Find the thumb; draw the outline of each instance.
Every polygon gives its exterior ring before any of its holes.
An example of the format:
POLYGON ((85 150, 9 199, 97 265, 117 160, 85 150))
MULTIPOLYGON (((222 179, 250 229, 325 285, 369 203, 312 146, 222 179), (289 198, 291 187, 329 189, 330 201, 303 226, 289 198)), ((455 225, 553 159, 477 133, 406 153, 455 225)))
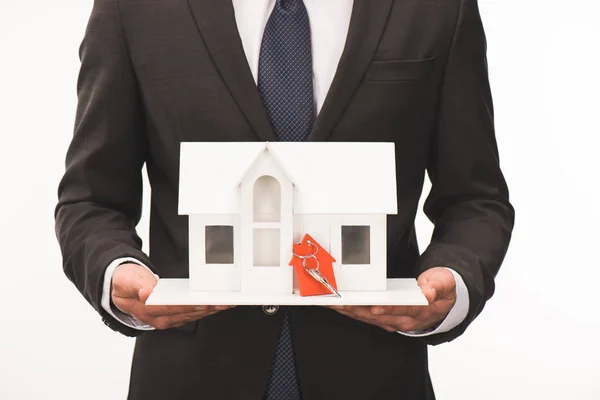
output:
POLYGON ((140 264, 121 264, 115 271, 113 275, 113 293, 120 297, 141 299, 141 295, 149 296, 157 282, 156 276, 148 269, 140 264))
POLYGON ((418 283, 430 304, 432 304, 447 297, 451 297, 455 290, 455 284, 454 277, 451 272, 444 268, 434 268, 423 273, 418 279, 418 283))
POLYGON ((427 299, 430 305, 434 303, 442 298, 443 290, 444 290, 440 281, 428 281, 422 285, 421 284, 421 289, 423 293, 427 299))
POLYGON ((139 289, 138 293, 138 297, 140 301, 140 302, 145 304, 149 297, 152 292, 153 292, 154 286, 150 287, 146 287, 139 289))

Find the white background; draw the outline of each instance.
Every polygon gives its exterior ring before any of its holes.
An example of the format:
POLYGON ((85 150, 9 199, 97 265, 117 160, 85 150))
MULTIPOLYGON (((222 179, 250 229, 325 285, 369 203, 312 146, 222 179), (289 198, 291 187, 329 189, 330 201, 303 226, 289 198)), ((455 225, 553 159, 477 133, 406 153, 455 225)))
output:
MULTIPOLYGON (((596 0, 480 0, 480 6, 488 36, 490 73, 496 108, 498 139, 502 163, 518 216, 512 246, 497 280, 497 293, 463 337, 431 350, 431 371, 438 398, 467 400, 520 399, 600 399, 600 324, 598 300, 600 296, 600 233, 599 145, 600 86, 599 69, 600 14, 596 0)), ((0 280, 0 399, 125 399, 133 341, 108 330, 64 275, 52 225, 57 183, 63 171, 63 158, 71 135, 76 102, 75 87, 79 64, 77 52, 92 5, 92 0, 0 0, 0 190, 2 266, 0 280)), ((426 243, 432 228, 421 214, 417 222, 422 245, 426 243)), ((147 237, 147 213, 139 228, 143 237, 147 237)))

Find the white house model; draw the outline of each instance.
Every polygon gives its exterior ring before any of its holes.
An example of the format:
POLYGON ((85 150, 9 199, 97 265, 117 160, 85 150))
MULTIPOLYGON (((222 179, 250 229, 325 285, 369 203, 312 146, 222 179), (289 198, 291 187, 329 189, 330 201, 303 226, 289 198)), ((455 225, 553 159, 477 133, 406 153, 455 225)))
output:
POLYGON ((307 232, 335 258, 334 269, 339 291, 386 291, 386 215, 397 213, 395 154, 393 143, 273 142, 231 143, 182 143, 181 148, 179 214, 189 216, 189 283, 191 292, 240 292, 246 294, 292 294, 295 288, 293 268, 289 264, 292 257, 292 244, 299 242, 307 232))

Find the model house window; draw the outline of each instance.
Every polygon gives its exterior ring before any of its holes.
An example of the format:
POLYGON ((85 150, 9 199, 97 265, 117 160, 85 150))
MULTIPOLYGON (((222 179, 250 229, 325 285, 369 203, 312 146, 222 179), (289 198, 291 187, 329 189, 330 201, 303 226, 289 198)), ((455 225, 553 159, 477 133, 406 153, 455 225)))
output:
POLYGON ((366 265, 370 264, 370 226, 342 226, 342 265, 366 265))
POLYGON ((206 226, 205 233, 206 264, 234 264, 234 233, 233 226, 206 226))
POLYGON ((264 175, 257 180, 254 185, 253 211, 254 217, 254 222, 280 222, 281 216, 281 188, 279 183, 274 177, 264 175))

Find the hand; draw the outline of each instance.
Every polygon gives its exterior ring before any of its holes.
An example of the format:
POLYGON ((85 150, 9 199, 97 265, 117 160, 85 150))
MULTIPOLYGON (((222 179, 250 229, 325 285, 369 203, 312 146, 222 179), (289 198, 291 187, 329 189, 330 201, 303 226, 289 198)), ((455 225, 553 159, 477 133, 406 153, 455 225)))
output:
POLYGON ((429 306, 331 306, 330 308, 335 310, 342 314, 361 321, 378 326, 390 332, 410 332, 430 328, 443 321, 456 302, 456 283, 453 275, 447 268, 437 267, 423 272, 418 279, 418 284, 429 302, 429 306))
POLYGON ((188 322, 194 321, 235 306, 147 306, 145 303, 157 282, 156 277, 147 269, 139 264, 127 263, 118 266, 115 270, 112 279, 112 286, 111 297, 114 304, 119 310, 136 318, 142 322, 161 330, 180 326, 188 322))

